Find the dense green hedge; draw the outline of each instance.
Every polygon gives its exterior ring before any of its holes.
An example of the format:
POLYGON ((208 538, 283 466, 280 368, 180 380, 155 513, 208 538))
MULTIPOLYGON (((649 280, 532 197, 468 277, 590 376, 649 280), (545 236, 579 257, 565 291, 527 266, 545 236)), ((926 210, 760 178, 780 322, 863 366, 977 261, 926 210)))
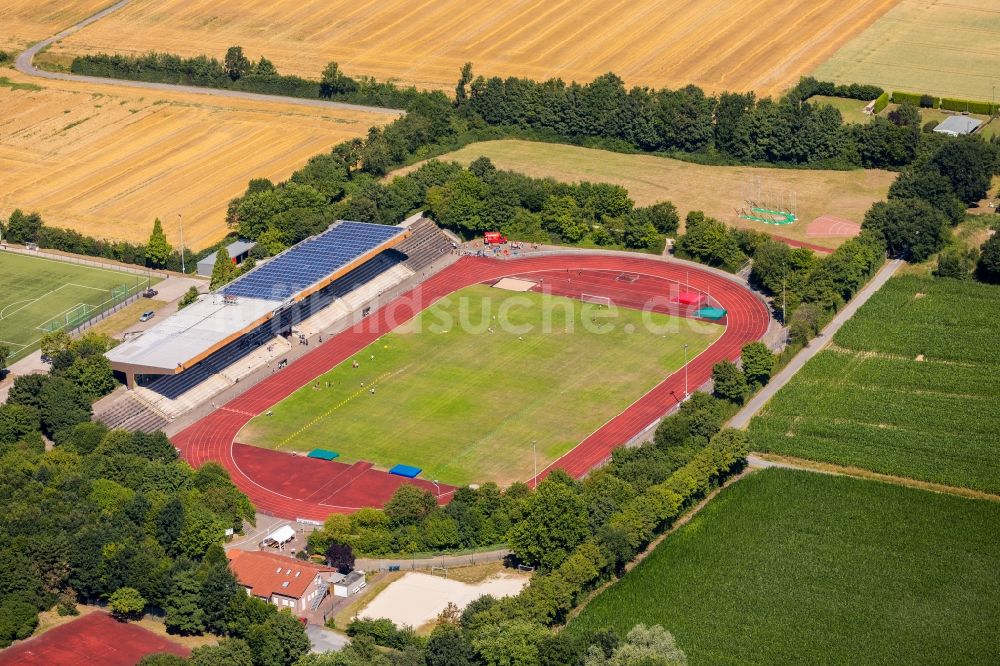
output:
POLYGON ((953 111, 975 113, 973 114, 991 115, 997 111, 997 105, 988 102, 976 101, 953 98, 941 98, 940 103, 940 108, 953 111))
MULTIPOLYGON (((893 91, 891 99, 892 103, 901 104, 904 102, 909 102, 915 106, 920 107, 921 105, 921 99, 923 95, 916 93, 909 93, 898 91, 893 91)), ((934 108, 937 108, 939 101, 935 97, 934 108)))
POLYGON ((879 97, 886 92, 880 87, 873 85, 852 83, 839 85, 829 81, 820 81, 812 77, 802 77, 797 85, 789 94, 800 97, 804 100, 817 95, 870 101, 879 97))
POLYGON ((890 97, 888 92, 884 92, 875 99, 875 103, 873 109, 874 114, 878 114, 888 106, 890 97))

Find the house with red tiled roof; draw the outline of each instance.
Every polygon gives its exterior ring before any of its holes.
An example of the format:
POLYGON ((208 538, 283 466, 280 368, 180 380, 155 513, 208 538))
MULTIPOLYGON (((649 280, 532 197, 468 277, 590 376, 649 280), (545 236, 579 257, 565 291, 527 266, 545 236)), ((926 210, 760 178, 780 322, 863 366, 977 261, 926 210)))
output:
POLYGON ((234 550, 227 553, 232 571, 240 584, 252 595, 265 600, 281 608, 287 608, 297 615, 312 609, 327 594, 330 584, 340 581, 343 577, 336 569, 272 553, 234 550))

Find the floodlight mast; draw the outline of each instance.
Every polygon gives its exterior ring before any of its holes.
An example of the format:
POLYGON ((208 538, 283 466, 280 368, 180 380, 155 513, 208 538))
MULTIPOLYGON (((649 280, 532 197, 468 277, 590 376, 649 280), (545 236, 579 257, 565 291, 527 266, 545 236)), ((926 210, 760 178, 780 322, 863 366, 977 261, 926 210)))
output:
POLYGON ((185 256, 184 243, 183 228, 182 213, 178 212, 178 216, 180 232, 180 240, 181 246, 180 251, 180 255, 182 266, 182 274, 186 275, 185 256))

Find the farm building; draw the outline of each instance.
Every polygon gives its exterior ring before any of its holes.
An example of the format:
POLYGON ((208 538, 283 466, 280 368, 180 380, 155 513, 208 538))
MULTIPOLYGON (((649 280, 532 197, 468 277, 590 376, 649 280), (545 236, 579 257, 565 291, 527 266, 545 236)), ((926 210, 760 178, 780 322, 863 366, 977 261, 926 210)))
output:
MULTIPOLYGON (((237 240, 226 247, 227 252, 235 265, 239 265, 248 257, 250 252, 257 243, 245 240, 237 240)), ((197 274, 206 277, 211 276, 216 260, 216 253, 213 253, 197 262, 197 274)))
POLYGON ((950 116, 935 127, 933 131, 936 133, 952 136, 957 136, 970 134, 976 131, 982 123, 980 120, 965 116, 957 116, 950 116))
POLYGON ((239 583, 250 594, 282 608, 289 608, 297 615, 316 607, 328 593, 330 584, 343 578, 335 569, 271 553, 233 550, 228 552, 231 568, 239 583))

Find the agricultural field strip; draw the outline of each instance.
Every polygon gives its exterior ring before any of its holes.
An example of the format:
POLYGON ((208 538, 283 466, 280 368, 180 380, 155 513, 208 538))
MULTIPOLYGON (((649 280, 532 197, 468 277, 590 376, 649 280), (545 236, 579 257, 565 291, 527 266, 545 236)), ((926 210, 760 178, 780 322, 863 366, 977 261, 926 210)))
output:
POLYGON ((1000 394, 1000 361, 996 354, 997 334, 995 322, 1000 312, 997 288, 976 283, 907 276, 894 278, 835 335, 832 347, 815 356, 749 425, 753 447, 760 450, 867 468, 880 472, 1000 494, 1000 471, 995 460, 1000 443, 1000 416, 996 409, 996 396, 1000 394))
POLYGON ((471 0, 416 4, 395 0, 364 6, 344 0, 305 0, 293 6, 260 0, 220 3, 209 0, 137 0, 120 10, 54 45, 45 57, 65 65, 75 54, 102 52, 144 53, 150 50, 221 57, 229 45, 253 46, 250 57, 266 56, 284 73, 317 78, 328 60, 336 60, 350 75, 368 75, 425 88, 452 89, 462 63, 472 60, 483 75, 521 75, 542 80, 555 76, 586 81, 613 70, 630 84, 680 87, 692 82, 711 89, 755 89, 764 94, 784 90, 889 9, 897 0, 797 0, 793 2, 754 0, 744 3, 685 2, 681 0, 623 2, 518 0, 506 3, 471 0))
POLYGON ((994 527, 1000 520, 1000 505, 877 482, 791 470, 772 469, 756 472, 725 489, 687 524, 669 536, 630 573, 596 597, 566 630, 576 637, 609 626, 622 635, 636 623, 660 624, 671 629, 692 665, 726 663, 757 664, 788 663, 986 663, 982 655, 992 654, 995 619, 1000 613, 1000 535, 994 527))

